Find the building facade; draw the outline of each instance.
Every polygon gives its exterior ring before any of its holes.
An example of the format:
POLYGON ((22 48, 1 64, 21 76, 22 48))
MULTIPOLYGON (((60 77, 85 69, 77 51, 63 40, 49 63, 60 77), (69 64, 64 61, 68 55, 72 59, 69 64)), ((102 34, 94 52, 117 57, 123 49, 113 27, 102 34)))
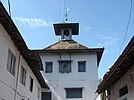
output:
POLYGON ((100 93, 105 92, 103 91, 107 91, 108 95, 108 97, 107 95, 108 100, 134 100, 134 94, 133 96, 134 92, 134 35, 131 40, 123 52, 117 60, 110 69, 108 73, 104 74, 106 75, 104 76, 102 81, 98 86, 97 92, 100 93))
POLYGON ((98 83, 99 85, 98 74, 98 68, 104 48, 89 48, 80 44, 72 39, 72 35, 78 35, 79 33, 79 23, 71 23, 67 21, 63 23, 54 24, 54 26, 55 34, 61 36, 61 40, 49 46, 44 49, 38 50, 35 51, 39 53, 39 54, 42 60, 44 71, 42 71, 42 74, 47 84, 50 88, 50 90, 47 95, 43 97, 48 96, 51 98, 48 100, 95 100, 97 96, 96 91, 98 83))
POLYGON ((23 39, 12 20, 6 11, 4 7, 0 1, 0 100, 41 100, 41 91, 46 89, 48 87, 45 82, 40 72, 40 70, 43 70, 43 66, 42 65, 41 60, 38 54, 28 49, 23 39))

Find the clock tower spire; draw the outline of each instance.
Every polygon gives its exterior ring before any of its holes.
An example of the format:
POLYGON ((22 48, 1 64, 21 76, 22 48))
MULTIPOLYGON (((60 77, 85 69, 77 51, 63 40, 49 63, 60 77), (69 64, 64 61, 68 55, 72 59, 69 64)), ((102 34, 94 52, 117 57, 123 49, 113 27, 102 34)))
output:
POLYGON ((70 9, 66 8, 65 19, 66 20, 62 23, 53 24, 54 26, 55 33, 57 36, 61 36, 61 39, 64 40, 72 40, 72 35, 78 35, 79 33, 79 23, 72 23, 68 21, 68 10, 70 9))

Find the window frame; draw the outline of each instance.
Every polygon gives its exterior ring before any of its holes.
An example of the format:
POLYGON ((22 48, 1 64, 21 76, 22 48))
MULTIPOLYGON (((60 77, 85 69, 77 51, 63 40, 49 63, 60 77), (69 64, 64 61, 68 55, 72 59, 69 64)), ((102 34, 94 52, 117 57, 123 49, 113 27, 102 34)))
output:
POLYGON ((8 49, 7 63, 7 69, 14 77, 15 75, 15 70, 16 62, 16 58, 10 49, 8 49))
POLYGON ((128 86, 127 85, 123 86, 123 87, 119 89, 119 97, 121 97, 127 94, 128 94, 128 86))
POLYGON ((45 73, 53 73, 53 62, 45 62, 45 73), (47 65, 50 64, 50 65, 47 65), (50 65, 52 65, 50 66, 50 65), (50 67, 50 69, 49 68, 50 67), (49 69, 49 70, 48 69, 49 69), (51 70, 50 70, 51 69, 51 70))
POLYGON ((21 70, 20 79, 20 83, 22 83, 25 87, 26 83, 26 70, 21 64, 21 70))
POLYGON ((83 98, 83 88, 65 88, 65 92, 67 100, 68 99, 70 99, 73 98, 71 99, 76 98, 83 98), (73 95, 71 95, 76 92, 80 94, 79 95, 75 95, 77 94, 73 95), (78 92, 78 90, 79 90, 79 91, 78 92), (71 92, 72 90, 72 93, 71 92))
POLYGON ((41 90, 39 86, 37 89, 37 96, 39 100, 40 98, 40 94, 41 90))
POLYGON ((78 61, 78 72, 86 72, 86 61, 78 61), (84 64, 84 67, 84 69, 80 68, 83 67, 83 66, 80 66, 80 64, 84 64))
POLYGON ((30 81, 29 88, 30 92, 34 92, 33 91, 34 80, 30 75, 30 81))
POLYGON ((49 100, 47 99, 52 100, 52 92, 42 92, 41 94, 41 98, 44 100, 49 100))

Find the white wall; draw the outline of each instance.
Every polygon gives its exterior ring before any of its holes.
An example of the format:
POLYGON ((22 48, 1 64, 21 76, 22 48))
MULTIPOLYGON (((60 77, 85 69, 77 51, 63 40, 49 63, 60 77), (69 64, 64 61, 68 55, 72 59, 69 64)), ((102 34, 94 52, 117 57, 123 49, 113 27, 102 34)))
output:
MULTIPOLYGON (((24 65, 23 66, 26 70, 26 85, 24 86, 21 82, 20 84, 20 76, 19 79, 18 82, 18 86, 17 90, 21 95, 22 97, 23 95, 26 100, 29 98, 31 100, 41 100, 41 93, 40 93, 40 97, 39 99, 37 93, 38 95, 38 86, 40 88, 40 92, 41 92, 41 87, 35 76, 25 61, 22 59, 20 63, 20 65, 24 65), (30 78, 31 76, 34 80, 33 85, 33 91, 32 92, 28 89, 30 89, 30 78)), ((16 100, 20 100, 21 97, 18 95, 16 100)), ((21 66, 19 69, 19 72, 22 71, 21 70, 21 66)), ((20 73, 19 74, 19 76, 21 75, 20 74, 20 73)))
POLYGON ((116 83, 112 85, 111 90, 111 95, 109 97, 110 100, 123 100, 126 96, 127 98, 127 100, 134 100, 134 65, 130 67, 132 68, 131 69, 127 71, 127 73, 120 78, 122 79, 119 79, 116 83), (119 89, 120 89, 125 86, 126 84, 128 87, 128 94, 125 95, 121 97, 119 97, 119 89), (133 78, 133 82, 132 80, 133 78))
POLYGON ((37 98, 37 90, 39 86, 41 90, 41 88, 40 85, 37 80, 35 76, 32 72, 31 70, 25 61, 22 57, 21 55, 20 58, 20 64, 19 61, 19 52, 15 46, 14 46, 13 42, 7 33, 4 29, 2 25, 0 23, 0 100, 14 100, 15 91, 16 83, 17 76, 18 76, 17 91, 16 100, 21 100, 23 95, 25 100, 28 100, 28 98, 31 100, 41 100, 41 92, 40 95, 40 99, 37 98), (7 65, 6 67, 7 63, 8 51, 9 47, 10 49, 16 58, 15 75, 14 77, 7 69, 7 65), (26 70, 26 86, 25 86, 20 83, 20 74, 21 64, 26 70), (32 94, 29 90, 29 76, 32 76, 34 79, 34 84, 33 90, 32 94), (19 65, 19 76, 17 75, 17 71, 19 65))
MULTIPOLYGON (((96 53, 86 53, 88 54, 81 53, 77 53, 75 54, 71 54, 71 57, 70 56, 70 54, 61 54, 61 59, 60 58, 60 54, 40 54, 43 64, 43 66, 45 66, 45 62, 53 62, 53 73, 48 73, 42 72, 42 75, 43 73, 45 79, 46 79, 48 84, 52 90, 56 95, 56 96, 60 98, 57 100, 95 100, 97 94, 95 94, 96 90, 96 88, 99 82, 98 79, 97 59, 97 57, 96 53), (76 88, 74 87, 79 88, 83 88, 83 98, 78 99, 66 99, 65 94, 65 89, 63 88, 76 88), (59 64, 58 60, 71 60, 69 59, 71 58, 72 62, 71 63, 71 73, 59 73, 59 64), (78 61, 86 61, 86 72, 78 72, 78 61)), ((52 98, 52 100, 56 100, 56 98, 52 98)), ((45 67, 44 68, 45 70, 45 67)))

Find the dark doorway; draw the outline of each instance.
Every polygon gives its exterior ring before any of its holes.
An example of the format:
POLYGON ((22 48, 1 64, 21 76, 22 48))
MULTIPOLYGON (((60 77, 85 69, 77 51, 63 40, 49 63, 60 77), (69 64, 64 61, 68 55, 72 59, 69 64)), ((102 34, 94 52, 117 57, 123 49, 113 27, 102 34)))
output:
POLYGON ((51 100, 51 92, 42 92, 42 100, 51 100))

